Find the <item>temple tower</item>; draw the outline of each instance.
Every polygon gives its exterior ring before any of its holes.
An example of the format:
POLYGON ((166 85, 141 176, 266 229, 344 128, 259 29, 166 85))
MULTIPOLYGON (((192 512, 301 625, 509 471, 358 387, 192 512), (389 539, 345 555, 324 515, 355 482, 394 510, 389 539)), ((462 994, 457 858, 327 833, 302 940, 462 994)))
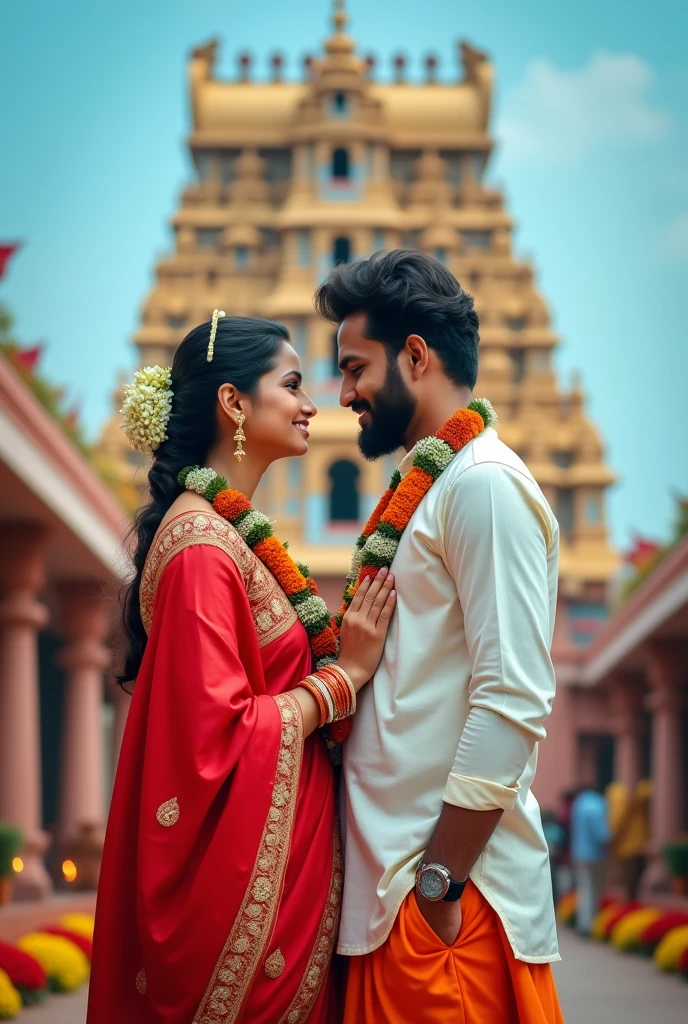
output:
MULTIPOLYGON (((564 390, 557 381, 551 358, 557 343, 546 304, 536 288, 532 267, 511 252, 512 223, 501 192, 484 182, 492 144, 489 127, 494 71, 487 56, 463 42, 458 49, 460 69, 454 81, 439 80, 436 58, 426 57, 424 83, 407 82, 405 58, 395 57, 393 82, 376 81, 374 59, 361 57, 348 33, 343 5, 335 3, 333 30, 320 56, 306 59, 299 81, 285 80, 283 57, 273 55, 271 81, 252 81, 250 54, 241 54, 235 80, 219 81, 214 74, 218 41, 194 49, 188 66, 192 129, 188 142, 195 172, 172 219, 174 247, 157 265, 155 283, 146 300, 135 340, 142 364, 170 364, 176 346, 190 327, 209 318, 214 306, 233 314, 276 317, 286 324, 303 362, 306 386, 318 405, 309 457, 275 465, 255 502, 277 522, 277 533, 324 583, 325 597, 335 602, 359 525, 383 490, 394 461, 363 462, 355 447, 356 417, 338 406, 335 332, 313 312, 313 291, 332 266, 388 247, 418 248, 441 260, 474 296, 481 321, 481 368, 477 394, 488 396, 499 413, 501 437, 527 461, 561 522, 561 592, 567 607, 560 637, 564 650, 584 643, 603 611, 606 584, 617 562, 607 538, 603 496, 613 477, 605 465, 600 435, 586 414, 580 385, 564 390)), ((112 425, 106 431, 107 463, 121 490, 129 476, 123 436, 120 459, 112 425)))

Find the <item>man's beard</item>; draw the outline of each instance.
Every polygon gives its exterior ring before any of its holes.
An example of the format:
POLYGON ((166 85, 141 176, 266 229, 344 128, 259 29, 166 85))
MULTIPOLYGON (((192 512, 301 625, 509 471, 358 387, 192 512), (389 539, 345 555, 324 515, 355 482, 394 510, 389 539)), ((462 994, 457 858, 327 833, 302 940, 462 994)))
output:
POLYGON ((388 353, 388 369, 384 384, 374 397, 374 408, 365 402, 355 402, 352 406, 355 412, 361 413, 367 411, 371 420, 370 425, 361 428, 357 440, 360 451, 366 459, 373 460, 396 451, 402 446, 415 411, 417 403, 406 386, 398 366, 396 356, 392 353, 388 353))

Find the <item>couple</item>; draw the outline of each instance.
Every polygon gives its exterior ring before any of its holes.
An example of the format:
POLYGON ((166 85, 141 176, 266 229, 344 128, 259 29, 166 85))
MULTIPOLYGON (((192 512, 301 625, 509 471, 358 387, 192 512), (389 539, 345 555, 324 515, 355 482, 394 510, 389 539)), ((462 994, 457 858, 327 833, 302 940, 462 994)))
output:
POLYGON ((406 453, 356 545, 340 613, 331 619, 305 566, 295 562, 251 500, 263 473, 275 459, 307 454, 308 423, 317 410, 303 390, 299 361, 283 325, 216 314, 181 343, 171 370, 147 368, 126 392, 125 429, 136 448, 153 452, 149 504, 137 517, 136 573, 124 606, 128 650, 121 681, 136 683, 117 772, 100 879, 88 1024, 386 1024, 559 1024, 563 1021, 549 964, 558 958, 547 848, 531 783, 555 687, 550 653, 557 579, 558 528, 546 501, 526 467, 497 437, 490 403, 471 399, 477 373, 478 319, 471 299, 442 265, 418 252, 392 251, 335 268, 316 294, 318 312, 339 326, 341 403, 360 415, 361 453, 371 459, 405 447, 406 453), (339 812, 329 748, 343 751, 343 786, 339 812))

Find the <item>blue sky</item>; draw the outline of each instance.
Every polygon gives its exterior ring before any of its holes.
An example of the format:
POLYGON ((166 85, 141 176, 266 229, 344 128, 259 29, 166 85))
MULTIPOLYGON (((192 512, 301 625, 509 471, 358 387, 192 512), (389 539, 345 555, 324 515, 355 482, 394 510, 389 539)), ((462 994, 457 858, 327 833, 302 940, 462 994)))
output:
MULTIPOLYGON (((688 378, 688 339, 685 325, 688 264, 688 9, 674 0, 656 0, 651 9, 635 0, 557 5, 541 0, 516 5, 512 0, 375 0, 348 0, 352 34, 386 71, 394 51, 406 51, 414 74, 427 50, 439 53, 443 78, 456 75, 455 40, 463 37, 492 54, 498 76, 494 132, 498 142, 490 177, 506 188, 510 211, 517 221, 516 252, 531 257, 563 343, 556 362, 565 383, 574 368, 580 369, 591 412, 606 439, 608 460, 621 479, 610 495, 609 516, 615 542, 625 545, 634 531, 662 537, 673 518, 672 494, 688 491, 688 405, 683 398, 688 378)), ((189 169, 183 143, 188 126, 185 66, 190 47, 217 34, 222 40, 220 73, 233 74, 237 52, 247 47, 256 55, 256 73, 263 73, 275 48, 287 54, 287 73, 298 74, 302 54, 316 50, 328 31, 329 2, 323 1, 237 3, 233 0, 23 0, 0 9, 3 158, 0 162, 0 238, 26 242, 1 289, 24 341, 47 341, 44 370, 78 398, 91 437, 112 409, 111 393, 118 371, 134 368, 135 354, 130 339, 159 254, 169 245, 167 223, 189 169)))

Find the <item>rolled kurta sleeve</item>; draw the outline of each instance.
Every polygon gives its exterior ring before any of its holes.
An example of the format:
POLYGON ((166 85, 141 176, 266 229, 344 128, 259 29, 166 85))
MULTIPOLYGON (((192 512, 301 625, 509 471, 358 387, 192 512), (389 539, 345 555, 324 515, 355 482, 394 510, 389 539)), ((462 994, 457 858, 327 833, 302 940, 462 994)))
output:
POLYGON ((444 794, 445 802, 475 810, 510 809, 518 795, 519 781, 537 741, 545 736, 544 722, 550 712, 556 684, 551 657, 551 614, 548 581, 548 554, 556 527, 542 494, 533 482, 513 468, 497 463, 479 463, 465 470, 447 493, 442 512, 444 560, 457 585, 471 667, 468 716, 444 794))

